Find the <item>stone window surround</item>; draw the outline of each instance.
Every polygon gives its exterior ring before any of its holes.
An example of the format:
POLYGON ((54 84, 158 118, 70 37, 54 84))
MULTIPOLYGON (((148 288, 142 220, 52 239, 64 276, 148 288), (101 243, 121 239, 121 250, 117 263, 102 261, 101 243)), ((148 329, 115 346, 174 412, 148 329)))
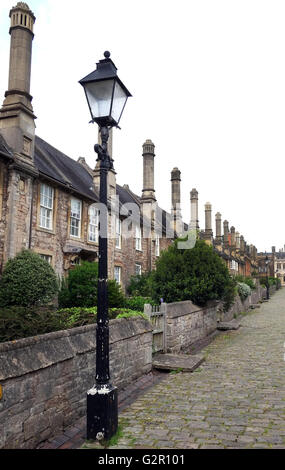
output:
POLYGON ((99 210, 95 208, 95 218, 96 216, 97 217, 97 224, 93 224, 91 225, 95 227, 95 232, 97 236, 96 235, 96 240, 90 240, 90 227, 91 223, 90 210, 93 206, 93 204, 91 204, 88 208, 88 228, 87 239, 87 243, 94 244, 98 245, 99 241, 99 210), (96 211, 97 212, 97 216, 96 215, 96 211))
POLYGON ((115 265, 114 268, 114 278, 119 285, 121 285, 122 281, 122 267, 119 265, 115 265), (116 268, 117 268, 119 276, 118 278, 119 280, 116 279, 116 268))
POLYGON ((116 232, 115 243, 115 248, 117 249, 121 249, 122 247, 122 226, 121 221, 118 216, 117 218, 116 216, 115 223, 116 232))
POLYGON ((34 252, 40 255, 43 255, 51 257, 51 261, 50 264, 53 268, 55 267, 54 260, 54 253, 51 251, 39 248, 40 247, 36 247, 32 249, 34 252))
POLYGON ((83 240, 83 226, 82 228, 83 220, 83 201, 75 197, 71 196, 69 202, 68 222, 68 234, 70 238, 77 240, 83 240), (72 235, 71 232, 71 204, 72 200, 75 200, 80 202, 80 219, 78 219, 79 221, 79 236, 72 235))
POLYGON ((39 180, 38 184, 37 195, 37 230, 53 234, 55 234, 56 220, 57 208, 58 196, 58 192, 57 188, 42 180, 39 180), (53 206, 52 229, 48 229, 40 226, 40 190, 41 184, 45 184, 53 188, 53 206))
POLYGON ((142 273, 142 264, 137 262, 135 264, 135 275, 141 275, 142 273), (138 268, 140 269, 137 269, 138 268))
POLYGON ((53 230, 53 225, 54 205, 54 189, 52 186, 48 185, 45 183, 40 183, 40 207, 39 222, 40 228, 43 228, 47 230, 53 230), (46 210, 50 211, 50 217, 46 217, 49 221, 51 225, 50 227, 46 227, 43 225, 41 225, 41 212, 42 208, 46 210), (51 199, 51 205, 44 204, 42 201, 42 195, 51 199), (51 190, 51 197, 43 192, 42 194, 42 188, 44 187, 49 189, 47 190, 51 190))
POLYGON ((136 251, 138 251, 142 252, 142 230, 140 226, 138 225, 136 225, 135 228, 135 247, 136 251))

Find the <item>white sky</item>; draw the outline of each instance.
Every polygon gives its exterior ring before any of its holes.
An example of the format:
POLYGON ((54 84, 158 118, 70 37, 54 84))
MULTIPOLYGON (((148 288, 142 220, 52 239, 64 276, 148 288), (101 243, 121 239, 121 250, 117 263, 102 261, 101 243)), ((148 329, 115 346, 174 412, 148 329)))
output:
MULTIPOLYGON (((36 16, 31 88, 38 135, 74 159, 84 156, 90 166, 94 168, 96 156, 93 147, 97 140, 97 127, 89 123, 90 117, 83 90, 78 81, 94 69, 106 50, 111 51, 111 56, 118 69, 118 75, 133 95, 129 100, 120 123, 122 130, 114 129, 113 153, 118 184, 127 183, 133 191, 140 195, 142 188, 142 143, 150 137, 156 146, 155 173, 156 196, 161 207, 170 211, 170 172, 176 165, 182 172, 181 192, 183 220, 188 223, 190 218, 190 190, 195 186, 199 193, 199 211, 200 227, 204 228, 204 204, 209 200, 213 206, 212 220, 214 229, 214 214, 219 211, 244 237, 246 241, 256 245, 259 251, 270 251, 273 244, 279 249, 285 242, 284 196, 285 114, 285 64, 284 59, 285 37, 285 0, 143 0, 110 0, 106 1, 84 0, 28 0, 28 4, 36 16)), ((18 0, 0 0, 0 102, 7 88, 9 56, 9 10, 18 0)))

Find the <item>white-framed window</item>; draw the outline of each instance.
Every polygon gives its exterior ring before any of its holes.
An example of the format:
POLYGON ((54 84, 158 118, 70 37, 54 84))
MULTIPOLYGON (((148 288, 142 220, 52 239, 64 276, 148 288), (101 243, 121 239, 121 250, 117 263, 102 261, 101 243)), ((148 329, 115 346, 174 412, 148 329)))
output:
POLYGON ((156 234, 155 241, 155 252, 156 256, 159 256, 160 254, 160 238, 158 234, 156 234))
POLYGON ((82 203, 80 200, 72 198, 71 201, 70 223, 70 235, 77 238, 80 238, 81 234, 81 221, 82 207, 82 203))
POLYGON ((39 254, 39 256, 50 264, 51 264, 52 260, 52 256, 50 255, 43 254, 39 254))
POLYGON ((116 223, 115 221, 116 227, 116 239, 115 246, 117 249, 121 249, 121 241, 122 237, 121 232, 121 221, 117 216, 116 219, 116 223))
POLYGON ((119 266, 114 266, 114 278, 118 284, 121 284, 121 267, 119 266))
POLYGON ((54 193, 54 189, 51 187, 45 184, 40 184, 40 227, 47 229, 52 230, 53 226, 53 209, 54 193))
POLYGON ((136 234, 135 238, 136 242, 136 250, 142 251, 142 240, 141 227, 138 225, 136 225, 136 234))
POLYGON ((141 275, 142 273, 142 268, 141 264, 137 263, 135 263, 135 275, 141 275))
POLYGON ((93 242, 98 243, 99 233, 99 211, 93 204, 89 209, 89 224, 88 237, 89 241, 93 242))

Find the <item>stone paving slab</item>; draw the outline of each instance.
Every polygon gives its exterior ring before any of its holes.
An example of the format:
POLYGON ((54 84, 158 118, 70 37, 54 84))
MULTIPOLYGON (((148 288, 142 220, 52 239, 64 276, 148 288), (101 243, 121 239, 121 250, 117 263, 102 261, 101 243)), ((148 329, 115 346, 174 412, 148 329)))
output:
POLYGON ((237 330, 240 326, 240 322, 234 319, 234 320, 227 322, 220 322, 217 327, 218 330, 225 330, 223 331, 232 330, 237 330))
POLYGON ((175 371, 186 372, 192 372, 204 362, 205 358, 202 354, 193 355, 185 354, 172 354, 167 353, 163 354, 156 354, 153 359, 153 368, 161 370, 175 371))
MULTIPOLYGON (((168 449, 255 448, 267 449, 276 448, 285 448, 285 363, 284 359, 285 323, 285 288, 276 292, 269 302, 262 303, 260 308, 249 312, 241 318, 241 329, 222 332, 202 351, 207 360, 191 373, 168 374, 164 380, 152 387, 118 415, 123 435, 113 447, 117 449, 125 448, 162 449, 165 445, 168 449)), ((88 443, 88 448, 96 448, 98 443, 88 443)))

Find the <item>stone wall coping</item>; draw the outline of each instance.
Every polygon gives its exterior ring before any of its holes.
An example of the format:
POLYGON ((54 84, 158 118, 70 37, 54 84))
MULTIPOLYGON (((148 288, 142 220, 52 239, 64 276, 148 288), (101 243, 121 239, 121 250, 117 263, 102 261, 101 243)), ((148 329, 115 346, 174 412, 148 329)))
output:
MULTIPOLYGON (((38 336, 25 338, 0 344, 0 380, 5 380, 9 378, 15 377, 48 367, 52 365, 69 359, 77 355, 92 351, 96 348, 96 323, 91 325, 87 325, 70 329, 53 332, 38 336)), ((132 317, 128 318, 115 319, 110 321, 110 346, 117 342, 144 334, 152 332, 152 327, 149 321, 141 317, 132 317)))
POLYGON ((190 301, 183 301, 171 303, 168 303, 166 309, 167 314, 167 318, 172 318, 181 317, 185 315, 193 314, 198 312, 202 312, 207 313, 208 308, 212 308, 217 306, 217 302, 216 301, 208 302, 206 306, 202 307, 195 305, 192 301, 188 300, 190 301))

